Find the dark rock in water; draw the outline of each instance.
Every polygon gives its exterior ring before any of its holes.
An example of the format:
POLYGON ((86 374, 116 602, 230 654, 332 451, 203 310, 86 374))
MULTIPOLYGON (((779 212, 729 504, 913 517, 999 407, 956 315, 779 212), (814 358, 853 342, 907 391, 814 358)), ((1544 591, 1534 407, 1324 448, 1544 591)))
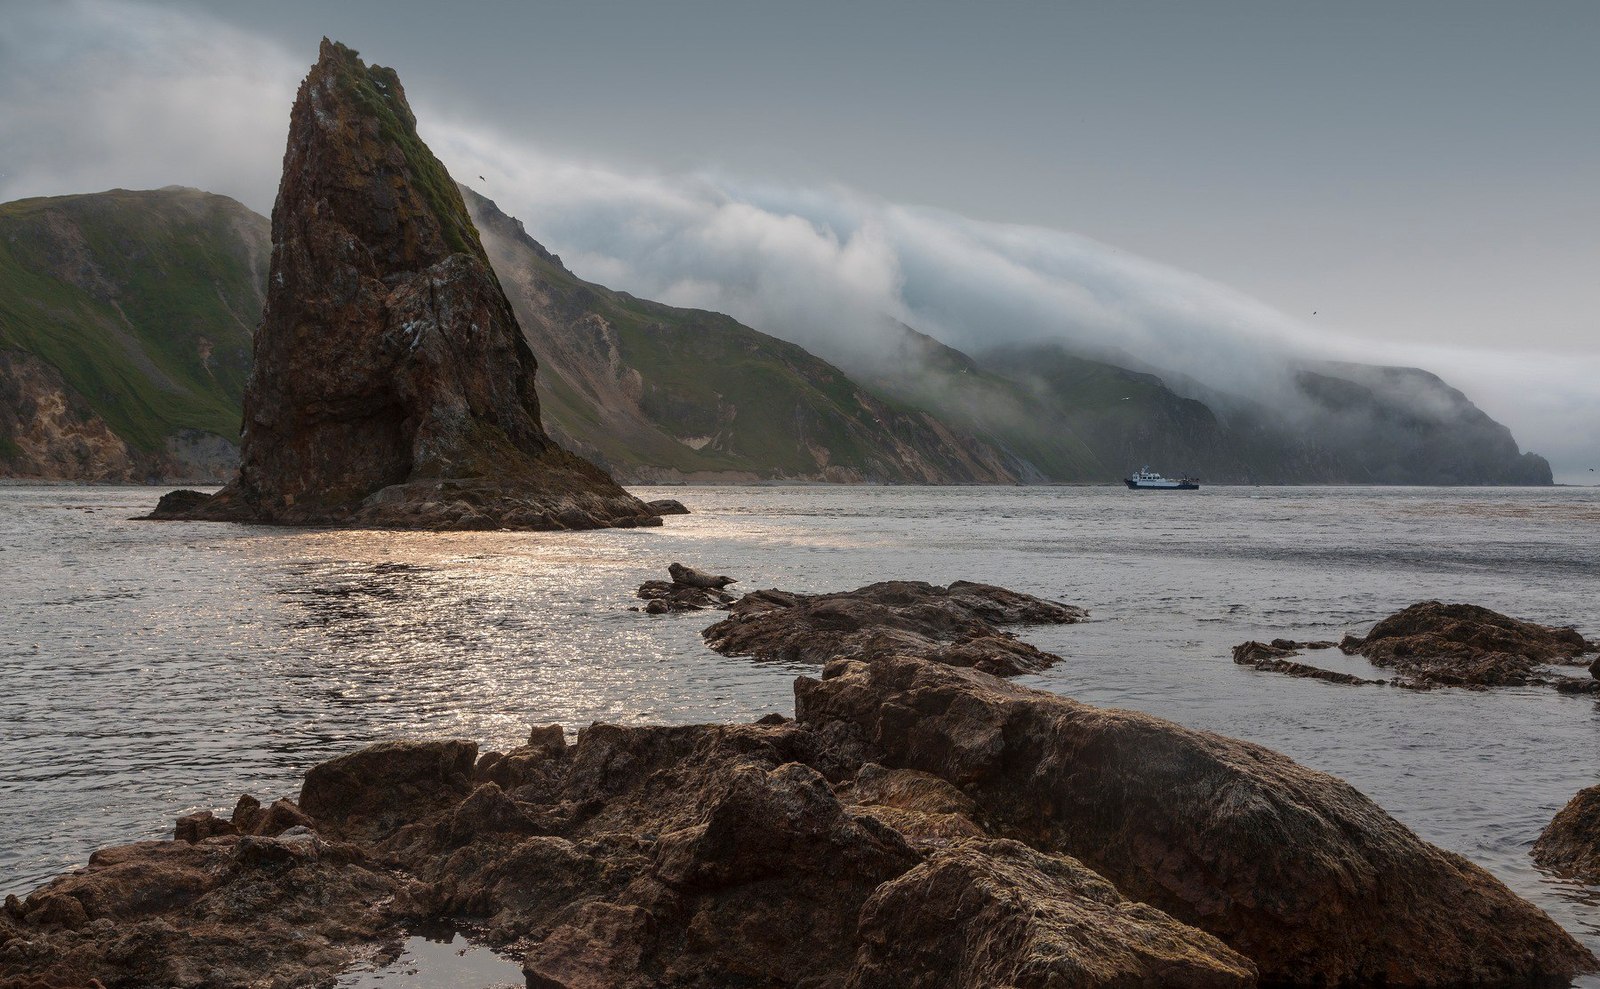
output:
POLYGON ((861 947, 848 989, 960 989, 1143 986, 1192 987, 1247 987, 1256 985, 1256 966, 1222 943, 1149 906, 1127 900, 1110 883, 1071 857, 1043 854, 1013 840, 969 840, 935 854, 905 874, 879 887, 861 911, 861 947))
POLYGON ((867 658, 909 653, 950 665, 972 667, 1001 676, 1045 669, 1059 660, 996 627, 1005 624, 1069 624, 1088 617, 1085 610, 988 585, 958 581, 946 587, 911 581, 888 581, 846 592, 810 595, 774 590, 754 591, 733 604, 730 617, 701 633, 711 648, 726 655, 821 664, 837 657, 867 658))
POLYGON ((1233 661, 1238 664, 1247 665, 1299 654, 1295 651, 1297 647, 1291 640, 1275 639, 1270 645, 1252 640, 1233 647, 1233 661))
POLYGON ((164 499, 151 518, 187 518, 292 524, 331 524, 433 529, 567 529, 660 524, 659 517, 597 467, 557 447, 543 431, 535 388, 536 365, 453 181, 416 134, 415 120, 394 70, 363 64, 353 50, 326 41, 292 108, 283 177, 273 215, 273 252, 265 313, 254 339, 254 362, 246 393, 239 476, 205 501, 164 499))
POLYGON ((174 839, 192 844, 209 837, 237 833, 237 829, 230 821, 216 817, 212 811, 203 811, 178 818, 175 827, 174 839))
POLYGON ((675 499, 659 499, 646 502, 647 507, 655 514, 659 516, 690 514, 690 510, 679 501, 675 499))
POLYGON ((1555 688, 1559 693, 1568 694, 1600 694, 1600 680, 1575 678, 1559 678, 1554 681, 1555 688))
POLYGON ((1251 640, 1236 646, 1233 651, 1233 663, 1250 666, 1259 671, 1280 673, 1295 677, 1315 679, 1348 685, 1385 684, 1384 680, 1369 680, 1350 674, 1323 669, 1306 664, 1289 661, 1286 657, 1299 655, 1296 649, 1302 647, 1311 648, 1314 644, 1300 643, 1285 639, 1274 639, 1270 645, 1251 640))
POLYGON ((669 565, 670 582, 656 580, 643 582, 637 590, 636 596, 648 602, 645 610, 650 614, 711 609, 727 609, 737 598, 723 589, 729 585, 738 582, 734 578, 710 574, 675 562, 669 565))
POLYGON ((903 656, 866 662, 834 661, 819 681, 800 678, 796 685, 796 723, 813 731, 860 732, 874 760, 885 766, 919 770, 953 782, 974 801, 992 834, 1019 840, 1042 852, 1073 856, 1108 880, 1126 897, 1142 901, 1215 936, 1256 963, 1263 981, 1296 985, 1359 983, 1402 985, 1513 984, 1590 969, 1596 960, 1552 921, 1469 861, 1426 844, 1347 784, 1255 745, 1185 728, 1135 712, 1100 709, 976 673, 903 656))
POLYGON ((1377 666, 1391 668, 1410 680, 1429 685, 1486 687, 1551 682, 1537 671, 1543 665, 1580 663, 1591 646, 1575 629, 1545 626, 1515 619, 1482 607, 1431 601, 1413 605, 1377 623, 1365 638, 1346 636, 1339 648, 1349 654, 1360 653, 1377 666))
MULTIPOLYGON (((1479 868, 1424 843, 1349 786, 1265 749, 1134 713, 1095 708, 923 657, 830 661, 822 678, 796 681, 796 718, 766 717, 756 724, 658 727, 588 726, 570 747, 559 725, 533 728, 526 745, 477 758, 471 741, 382 742, 310 769, 298 805, 241 798, 228 835, 196 819, 190 841, 144 842, 97 852, 86 870, 59 878, 0 910, 0 985, 318 985, 383 950, 408 926, 467 921, 491 944, 520 954, 528 986, 570 989, 908 987, 1206 986, 1375 984, 1429 986, 1557 983, 1598 964, 1585 948, 1479 868), (263 833, 296 816, 306 822, 263 833)), ((1075 615, 1077 610, 977 584, 877 592, 876 598, 922 613, 924 627, 966 630, 974 616, 1075 615)))
POLYGON ((1545 869, 1592 884, 1600 884, 1600 786, 1593 786, 1578 792, 1541 833, 1532 850, 1534 861, 1545 869))
POLYGON ((154 515, 169 518, 178 518, 187 517, 200 510, 213 497, 202 492, 186 489, 179 489, 163 495, 159 500, 154 515))
POLYGON ((1289 639, 1275 638, 1269 643, 1272 647, 1285 650, 1297 650, 1302 649, 1321 650, 1335 647, 1337 643, 1325 640, 1307 641, 1297 641, 1289 639))

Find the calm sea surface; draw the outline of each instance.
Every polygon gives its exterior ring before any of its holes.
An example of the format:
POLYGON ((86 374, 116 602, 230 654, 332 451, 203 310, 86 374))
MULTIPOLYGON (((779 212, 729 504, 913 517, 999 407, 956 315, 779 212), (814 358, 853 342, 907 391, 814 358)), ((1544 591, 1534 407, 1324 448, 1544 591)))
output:
MULTIPOLYGON (((197 808, 230 808, 239 793, 291 795, 312 763, 372 741, 406 735, 468 736, 491 748, 514 745, 532 723, 736 721, 791 710, 791 678, 811 668, 720 657, 699 642, 708 615, 650 617, 631 610, 633 588, 675 560, 740 577, 743 588, 846 589, 884 578, 987 581, 1089 607, 1093 622, 1024 633, 1067 661, 1025 682, 1096 704, 1128 707, 1262 743, 1350 781, 1427 839, 1479 862, 1600 951, 1600 896, 1538 874, 1526 853, 1542 827, 1576 790, 1600 780, 1600 706, 1542 689, 1415 692, 1335 685, 1260 673, 1231 664, 1230 647, 1248 638, 1340 636, 1419 599, 1465 601, 1600 636, 1600 489, 1213 488, 1194 493, 1135 493, 1113 488, 870 488, 780 487, 639 489, 643 497, 679 497, 698 514, 668 519, 665 528, 576 534, 339 532, 126 520, 153 507, 158 489, 0 486, 0 892, 24 892, 103 845, 170 833, 174 817, 197 808)), ((1367 673, 1365 662, 1314 652, 1319 664, 1367 673)))

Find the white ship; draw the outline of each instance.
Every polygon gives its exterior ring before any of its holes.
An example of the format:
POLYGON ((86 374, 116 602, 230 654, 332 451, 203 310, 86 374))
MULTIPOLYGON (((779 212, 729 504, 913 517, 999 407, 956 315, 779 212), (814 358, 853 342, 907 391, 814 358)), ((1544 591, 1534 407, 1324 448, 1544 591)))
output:
POLYGON ((1146 466, 1124 479, 1129 489, 1142 490, 1199 490, 1199 480, 1192 478, 1171 479, 1152 471, 1146 466))

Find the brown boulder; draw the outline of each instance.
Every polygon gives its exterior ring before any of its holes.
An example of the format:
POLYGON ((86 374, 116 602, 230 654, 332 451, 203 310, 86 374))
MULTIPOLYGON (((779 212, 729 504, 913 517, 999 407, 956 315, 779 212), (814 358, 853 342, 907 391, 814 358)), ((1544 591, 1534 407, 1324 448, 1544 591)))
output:
POLYGON ((1415 604, 1377 623, 1366 637, 1346 636, 1339 646, 1343 652, 1363 655, 1375 665, 1393 669, 1409 680, 1426 685, 1482 687, 1553 682, 1538 673, 1543 665, 1580 663, 1591 646, 1575 629, 1545 626, 1519 620, 1478 606, 1430 601, 1415 604))
POLYGON ((773 590, 755 591, 737 600, 729 617, 701 633, 711 648, 726 655, 821 664, 837 657, 867 658, 910 653, 948 665, 972 667, 1000 675, 1042 670, 1060 659, 1020 640, 995 626, 1006 624, 1064 624, 1082 621, 1088 614, 1081 609, 988 585, 957 581, 946 587, 911 581, 887 581, 840 593, 809 595, 773 590))
POLYGON ((1306 664, 1291 661, 1283 657, 1299 655, 1297 648, 1319 648, 1324 644, 1316 643, 1297 643, 1292 640, 1274 639, 1270 645, 1251 640, 1233 648, 1233 663, 1250 666, 1258 671, 1279 673, 1294 677, 1324 680, 1328 682, 1351 685, 1383 685, 1387 681, 1366 679, 1350 674, 1328 670, 1306 664))
POLYGON ((656 499, 646 503, 652 512, 659 516, 690 514, 690 510, 679 501, 675 499, 656 499))
POLYGON ((306 775, 299 798, 300 808, 314 819, 318 828, 334 835, 377 839, 459 801, 471 792, 477 743, 463 740, 397 741, 376 744, 314 766, 306 775))
POLYGON ((176 821, 174 839, 192 844, 209 837, 236 833, 236 829, 230 821, 219 818, 211 811, 202 811, 180 817, 176 821))
POLYGON ((1532 850, 1534 861, 1545 869, 1592 884, 1600 884, 1600 786, 1593 786, 1578 792, 1541 833, 1532 850))
POLYGON ((984 675, 902 657, 829 664, 822 680, 798 679, 796 722, 815 730, 838 724, 862 732, 883 765, 929 772, 959 785, 987 818, 993 834, 1022 840, 1040 851, 1075 856, 1127 895, 1212 934, 1257 963, 1263 980, 1300 984, 1380 982, 1396 985, 1506 984, 1567 977, 1595 966, 1595 959, 1550 919, 1467 860, 1426 844, 1346 783, 1296 764, 1271 750, 1131 712, 1099 709, 984 675))
POLYGON ((84 869, 52 881, 17 906, 15 919, 0 919, 0 985, 74 989, 88 985, 193 987, 316 984, 362 959, 398 931, 375 905, 394 895, 395 880, 340 856, 295 855, 295 848, 316 841, 309 836, 288 839, 221 836, 191 844, 183 841, 147 842, 99 850, 84 869), (245 850, 249 841, 287 847, 245 850))
POLYGON ((660 517, 594 465, 558 448, 542 428, 535 388, 536 364, 452 179, 417 135, 416 122, 394 70, 364 64, 353 50, 326 40, 291 109, 283 176, 272 217, 273 249, 265 310, 254 340, 252 374, 245 390, 240 472, 216 496, 196 498, 192 492, 167 496, 152 516, 290 524, 355 525, 430 529, 569 528, 660 523, 660 517))
POLYGON ((1233 662, 1242 665, 1252 665, 1263 661, 1298 655, 1296 645, 1289 640, 1276 639, 1270 645, 1252 640, 1235 646, 1233 650, 1233 662))
POLYGON ((1179 922, 1151 906, 1126 900, 1111 884, 1072 858, 1041 853, 1013 840, 964 841, 935 854, 905 874, 880 886, 861 911, 861 947, 847 986, 851 989, 1062 989, 1145 986, 1194 987, 1247 987, 1256 985, 1255 965, 1210 935, 1179 922))

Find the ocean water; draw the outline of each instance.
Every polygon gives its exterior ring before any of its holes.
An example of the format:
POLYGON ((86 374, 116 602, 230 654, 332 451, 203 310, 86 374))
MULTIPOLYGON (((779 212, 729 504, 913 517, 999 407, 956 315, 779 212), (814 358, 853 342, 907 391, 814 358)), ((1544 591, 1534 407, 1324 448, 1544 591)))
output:
MULTIPOLYGON (((813 668, 719 657, 697 635, 716 615, 644 616, 631 592, 675 560, 739 577, 739 588, 846 589, 884 578, 987 581, 1090 608, 1090 623, 1023 632, 1066 662, 1025 682, 1101 705, 1128 707, 1265 744, 1352 782, 1425 838, 1480 863, 1600 951, 1600 892, 1540 875, 1526 853, 1542 827, 1577 790, 1600 780, 1600 704, 1538 688, 1424 693, 1330 684, 1256 672, 1230 663, 1231 646, 1250 637, 1337 638, 1417 600, 1465 601, 1600 636, 1600 489, 1212 488, 1189 494, 1104 488, 741 487, 638 489, 643 497, 677 497, 696 511, 656 529, 571 533, 389 533, 128 521, 154 506, 157 488, 0 486, 0 889, 21 894, 104 845, 170 833, 174 817, 199 808, 229 809, 241 791, 267 798, 293 793, 309 765, 374 740, 410 735, 473 737, 486 748, 513 746, 534 723, 738 721, 792 710, 791 679, 813 668)), ((1370 674, 1364 661, 1321 651, 1310 662, 1370 674)))

